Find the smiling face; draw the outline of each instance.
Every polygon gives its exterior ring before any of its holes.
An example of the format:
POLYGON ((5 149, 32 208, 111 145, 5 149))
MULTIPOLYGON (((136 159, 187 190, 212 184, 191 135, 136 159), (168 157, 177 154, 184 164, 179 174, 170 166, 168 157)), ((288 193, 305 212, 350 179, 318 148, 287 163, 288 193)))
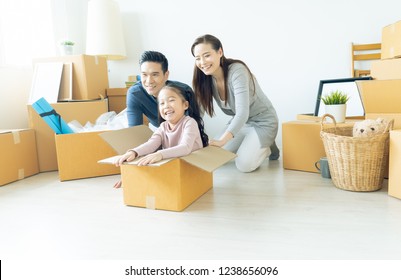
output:
POLYGON ((166 87, 162 89, 159 93, 158 98, 159 110, 160 116, 170 124, 170 126, 173 126, 184 116, 185 112, 188 108, 189 102, 184 99, 181 94, 177 93, 174 89, 166 87))
POLYGON ((198 44, 194 47, 193 52, 195 59, 195 63, 198 68, 206 75, 212 75, 217 72, 216 71, 220 69, 220 60, 223 54, 221 47, 217 52, 215 49, 213 49, 211 44, 207 43, 201 43, 199 44, 198 44))
POLYGON ((160 63, 154 62, 145 62, 140 65, 141 71, 141 82, 147 93, 154 96, 154 97, 158 97, 158 95, 161 89, 165 84, 168 78, 169 74, 168 70, 164 73, 163 74, 162 66, 160 63))

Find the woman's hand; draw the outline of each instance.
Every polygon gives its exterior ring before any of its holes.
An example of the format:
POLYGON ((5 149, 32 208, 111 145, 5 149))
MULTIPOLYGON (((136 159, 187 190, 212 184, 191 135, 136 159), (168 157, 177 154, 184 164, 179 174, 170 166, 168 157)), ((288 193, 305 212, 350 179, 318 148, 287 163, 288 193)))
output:
POLYGON ((213 139, 209 141, 209 145, 213 146, 222 147, 225 145, 225 142, 221 140, 217 140, 213 139))
POLYGON ((125 161, 129 162, 134 160, 137 156, 137 153, 135 151, 131 150, 129 150, 123 155, 115 161, 115 164, 117 167, 122 165, 125 161))
POLYGON ((225 132, 221 138, 219 140, 213 139, 209 141, 209 145, 213 146, 222 147, 229 141, 233 138, 233 134, 230 132, 225 132))
POLYGON ((162 160, 163 158, 162 154, 159 152, 154 152, 156 153, 149 154, 145 156, 138 160, 137 164, 138 166, 142 166, 154 163, 162 160))

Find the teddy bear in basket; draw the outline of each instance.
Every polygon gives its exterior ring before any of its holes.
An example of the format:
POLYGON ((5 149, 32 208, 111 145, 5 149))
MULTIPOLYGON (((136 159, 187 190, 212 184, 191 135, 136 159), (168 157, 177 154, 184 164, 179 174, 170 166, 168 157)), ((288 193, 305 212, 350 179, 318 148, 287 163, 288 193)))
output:
POLYGON ((357 122, 354 124, 353 129, 353 137, 368 137, 383 133, 385 130, 387 126, 387 122, 386 120, 381 118, 377 118, 376 120, 371 119, 367 119, 363 121, 357 122))

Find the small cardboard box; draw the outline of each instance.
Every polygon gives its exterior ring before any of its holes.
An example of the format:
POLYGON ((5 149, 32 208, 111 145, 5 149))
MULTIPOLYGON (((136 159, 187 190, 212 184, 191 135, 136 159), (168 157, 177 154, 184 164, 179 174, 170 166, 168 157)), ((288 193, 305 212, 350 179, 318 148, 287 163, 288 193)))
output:
MULTIPOLYGON (((35 130, 39 167, 40 172, 51 171, 58 170, 56 149, 54 132, 46 122, 37 113, 33 108, 32 105, 27 105, 29 121, 29 127, 35 130)), ((80 102, 71 102, 53 103, 51 105, 61 116, 67 123, 75 119, 83 125, 84 125, 88 122, 94 123, 101 114, 108 112, 108 103, 107 98, 103 100, 80 102)))
POLYGON ((397 58, 393 59, 389 59, 372 61, 371 66, 371 75, 373 79, 378 80, 386 80, 401 79, 401 58, 397 58))
MULTIPOLYGON (((164 160, 155 164, 146 166, 137 166, 134 162, 123 164, 121 168, 124 201, 125 205, 175 211, 182 211, 192 203, 213 187, 213 171, 235 157, 236 155, 221 148, 209 146, 196 151, 187 156, 168 160, 164 160)), ((102 138, 107 142, 120 154, 135 146, 146 141, 152 133, 148 127, 144 126, 137 126, 117 131, 106 132, 101 134, 102 138)), ((115 158, 109 158, 98 162, 101 163, 113 164, 115 158)))
MULTIPOLYGON (((93 100, 106 97, 106 90, 109 86, 108 77, 107 62, 106 57, 86 55, 67 55, 69 56, 64 56, 44 58, 38 58, 33 60, 34 66, 36 63, 55 62, 72 63, 72 100, 93 100)), ((65 100, 69 99, 69 93, 62 93, 58 96, 66 96, 65 100)), ((65 77, 66 73, 63 73, 62 81, 65 81, 65 77)), ((64 86, 61 86, 60 90, 64 90, 64 86)))
POLYGON ((401 200, 401 174, 400 170, 401 162, 401 130, 391 130, 390 133, 390 140, 389 163, 389 167, 388 190, 388 194, 401 200))
MULTIPOLYGON (((320 136, 321 126, 321 122, 309 121, 299 121, 290 121, 282 124, 282 136, 283 158, 283 167, 287 169, 311 172, 319 172, 314 164, 321 158, 326 156, 323 142, 320 136)), ((336 124, 339 126, 353 126, 355 121, 347 120, 345 123, 336 124)), ((324 123, 325 126, 332 126, 333 124, 324 123)))
POLYGON ((401 56, 401 40, 398 38, 401 38, 401 21, 398 21, 394 23, 383 27, 382 32, 382 39, 381 58, 383 59, 387 59, 399 57, 401 56))
POLYGON ((60 181, 70 180, 94 177, 119 174, 121 169, 113 165, 101 165, 96 162, 107 157, 111 157, 116 155, 116 153, 98 134, 102 132, 81 132, 83 133, 63 134, 55 135, 55 138, 59 176, 60 181))
POLYGON ((109 101, 109 111, 115 111, 117 114, 122 111, 126 108, 126 102, 127 88, 108 88, 107 90, 107 94, 109 101))
POLYGON ((359 89, 362 99, 365 112, 365 119, 375 119, 379 117, 385 118, 386 120, 394 119, 394 129, 401 129, 401 78, 396 80, 379 80, 357 81, 357 85, 359 89))
POLYGON ((35 138, 35 131, 31 129, 24 130, 0 130, 0 182, 0 186, 22 179, 39 173, 38 161, 35 138))

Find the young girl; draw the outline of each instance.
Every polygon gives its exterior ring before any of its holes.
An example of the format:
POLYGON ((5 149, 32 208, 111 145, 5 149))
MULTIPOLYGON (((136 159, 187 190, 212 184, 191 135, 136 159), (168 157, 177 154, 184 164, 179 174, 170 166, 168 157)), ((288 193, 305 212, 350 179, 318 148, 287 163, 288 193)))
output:
POLYGON ((226 58, 223 51, 223 47, 219 39, 211 35, 204 35, 196 39, 191 48, 192 55, 196 58, 193 79, 193 89, 200 104, 211 117, 214 115, 213 98, 225 114, 233 117, 219 138, 211 140, 209 144, 227 149, 237 154, 236 163, 237 168, 243 172, 251 172, 258 168, 267 157, 273 160, 279 158, 279 151, 275 143, 278 127, 278 120, 276 112, 271 102, 263 92, 255 78, 245 63, 240 60, 226 58))
POLYGON ((176 85, 170 84, 162 88, 158 96, 159 117, 160 125, 147 142, 135 148, 129 150, 115 162, 116 166, 120 166, 125 161, 129 162, 138 157, 143 156, 138 162, 138 165, 146 165, 160 161, 163 159, 185 156, 192 152, 208 145, 208 137, 204 131, 204 126, 203 121, 200 115, 199 108, 193 93, 185 90, 176 85))

